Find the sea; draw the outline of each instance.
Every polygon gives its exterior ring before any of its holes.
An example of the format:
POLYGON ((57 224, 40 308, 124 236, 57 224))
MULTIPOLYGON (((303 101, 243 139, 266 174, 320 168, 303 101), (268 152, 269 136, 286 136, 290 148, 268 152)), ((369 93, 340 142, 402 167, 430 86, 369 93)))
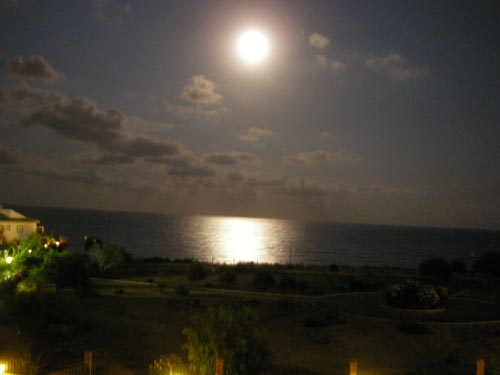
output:
POLYGON ((450 260, 462 257, 470 266, 480 253, 492 250, 500 251, 500 231, 348 224, 260 218, 213 216, 187 216, 163 214, 58 208, 11 206, 27 216, 38 219, 45 228, 46 233, 56 236, 63 235, 69 237, 69 248, 74 251, 83 251, 85 235, 96 237, 106 243, 117 243, 137 258, 158 257, 173 259, 193 258, 202 261, 232 264, 242 262, 323 265, 380 266, 416 268, 422 260, 437 256, 450 260))

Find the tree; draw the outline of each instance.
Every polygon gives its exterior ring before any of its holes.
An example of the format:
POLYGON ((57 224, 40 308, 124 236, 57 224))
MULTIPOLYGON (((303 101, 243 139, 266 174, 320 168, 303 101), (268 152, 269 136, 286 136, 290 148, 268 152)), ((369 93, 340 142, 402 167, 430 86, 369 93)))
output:
POLYGON ((194 316, 192 326, 184 329, 183 333, 186 337, 186 343, 182 346, 188 353, 189 367, 196 373, 202 375, 211 375, 215 373, 215 360, 221 356, 224 360, 224 375, 250 375, 255 374, 269 366, 271 362, 271 356, 264 339, 264 330, 254 310, 248 307, 222 306, 218 308, 210 307, 207 312, 194 316))
POLYGON ((500 276, 500 252, 492 251, 487 251, 489 252, 482 253, 477 259, 474 265, 474 268, 476 272, 492 277, 496 277, 500 276))
POLYGON ((452 268, 449 262, 444 259, 440 257, 434 257, 423 261, 419 266, 418 269, 422 275, 429 277, 438 279, 445 280, 449 279, 452 273, 452 268))

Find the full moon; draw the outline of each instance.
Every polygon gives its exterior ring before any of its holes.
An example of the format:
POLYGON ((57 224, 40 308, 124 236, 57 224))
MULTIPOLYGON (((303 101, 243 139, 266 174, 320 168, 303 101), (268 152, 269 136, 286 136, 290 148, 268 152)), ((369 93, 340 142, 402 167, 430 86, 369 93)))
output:
POLYGON ((250 64, 256 64, 260 62, 265 59, 268 54, 269 50, 269 44, 267 39, 265 35, 261 32, 257 30, 249 30, 244 33, 239 37, 237 45, 237 49, 240 56, 244 61, 250 64))

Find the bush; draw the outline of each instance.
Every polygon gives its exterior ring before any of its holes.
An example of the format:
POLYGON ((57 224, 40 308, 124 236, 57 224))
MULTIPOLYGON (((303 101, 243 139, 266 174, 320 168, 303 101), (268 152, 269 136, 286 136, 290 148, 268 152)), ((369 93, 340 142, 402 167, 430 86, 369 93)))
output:
POLYGON ((446 280, 450 278, 452 272, 452 268, 449 262, 442 258, 438 257, 434 257, 423 261, 419 266, 418 269, 421 274, 428 277, 435 278, 443 280, 446 280))
POLYGON ((88 254, 89 259, 96 264, 97 264, 101 273, 105 273, 106 271, 118 268, 130 262, 132 259, 131 255, 121 246, 116 244, 111 243, 104 246, 104 247, 95 245, 91 248, 88 254))
POLYGON ((208 275, 208 271, 204 265, 202 263, 198 262, 194 262, 190 264, 188 271, 188 276, 189 280, 194 281, 199 281, 205 279, 208 275))
POLYGON ((296 279, 293 277, 287 275, 283 275, 285 276, 282 276, 278 283, 278 287, 280 290, 289 292, 290 291, 294 291, 296 288, 296 279))
POLYGON ((330 264, 329 266, 329 270, 332 272, 338 272, 339 270, 339 269, 338 265, 334 264, 330 264))
POLYGON ((196 373, 207 374, 215 374, 215 359, 219 357, 224 358, 224 375, 250 375, 255 374, 271 365, 271 356, 264 339, 264 330, 254 310, 249 307, 222 306, 218 308, 210 307, 206 313, 194 315, 192 326, 184 329, 183 333, 186 337, 186 343, 182 346, 188 353, 189 368, 196 373))
POLYGON ((457 258, 453 260, 451 264, 451 269, 453 273, 462 274, 466 273, 466 263, 464 259, 461 258, 457 258))
POLYGON ((385 293, 385 303, 389 306, 412 309, 432 309, 439 308, 443 306, 448 297, 448 292, 445 287, 428 285, 414 280, 407 280, 405 283, 397 284, 390 287, 385 293))
POLYGON ((88 294, 93 291, 88 269, 83 258, 75 254, 70 253, 67 251, 60 253, 52 251, 45 258, 40 270, 35 269, 30 273, 34 278, 39 280, 45 278, 50 283, 54 284, 58 288, 62 289, 67 288, 72 288, 78 295, 88 294))
POLYGON ((219 283, 223 286, 228 288, 233 287, 237 280, 237 276, 235 272, 228 270, 225 271, 219 275, 219 283))
POLYGON ((270 289, 274 286, 275 282, 275 280, 273 274, 269 272, 265 271, 258 271, 254 276, 253 280, 253 284, 256 289, 260 291, 265 291, 270 289))
POLYGON ((479 273, 488 276, 500 277, 500 252, 493 251, 489 251, 480 255, 475 262, 474 266, 474 270, 479 273))

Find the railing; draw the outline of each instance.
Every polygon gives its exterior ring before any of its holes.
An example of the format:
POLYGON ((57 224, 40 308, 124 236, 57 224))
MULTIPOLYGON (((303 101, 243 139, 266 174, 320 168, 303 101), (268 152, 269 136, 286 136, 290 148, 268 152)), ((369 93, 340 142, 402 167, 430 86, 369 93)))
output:
MULTIPOLYGON (((0 359, 0 375, 170 375, 170 371, 166 368, 159 372, 149 367, 154 361, 150 359, 125 358, 112 354, 86 352, 82 359, 64 360, 44 366, 30 366, 29 362, 21 358, 4 360, 0 359)), ((467 368, 448 370, 444 367, 434 368, 420 368, 416 369, 389 367, 377 368, 365 366, 355 360, 335 365, 321 366, 321 364, 313 364, 308 368, 285 364, 275 364, 266 371, 262 371, 259 375, 439 375, 445 374, 464 375, 500 375, 500 367, 493 364, 489 366, 484 360, 480 359, 476 363, 472 363, 467 368)), ((176 365, 171 374, 180 375, 201 375, 190 372, 186 364, 176 365)), ((218 362, 217 375, 223 375, 223 369, 218 362)))

